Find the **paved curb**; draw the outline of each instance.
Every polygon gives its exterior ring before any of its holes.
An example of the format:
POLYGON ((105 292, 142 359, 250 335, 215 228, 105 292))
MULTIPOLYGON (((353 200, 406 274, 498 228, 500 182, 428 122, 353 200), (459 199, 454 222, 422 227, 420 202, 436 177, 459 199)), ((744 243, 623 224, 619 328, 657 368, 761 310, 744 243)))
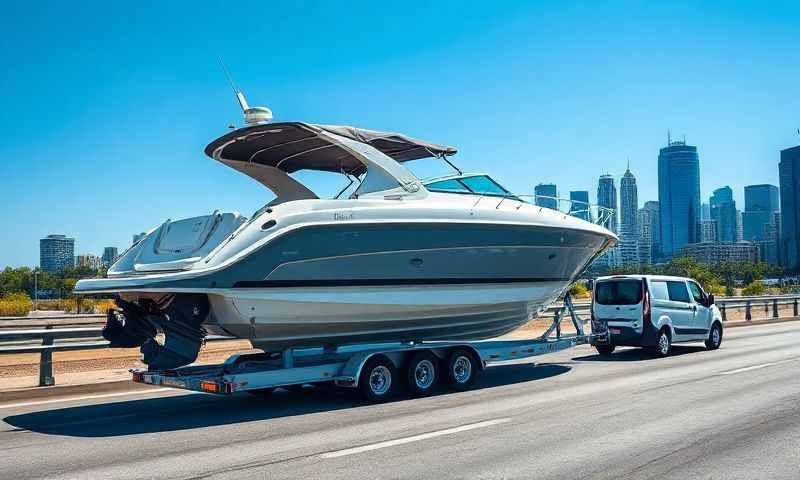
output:
POLYGON ((795 321, 800 321, 800 317, 785 317, 776 319, 772 318, 755 320, 749 321, 724 322, 723 325, 725 328, 729 328, 751 326, 784 323, 795 321))

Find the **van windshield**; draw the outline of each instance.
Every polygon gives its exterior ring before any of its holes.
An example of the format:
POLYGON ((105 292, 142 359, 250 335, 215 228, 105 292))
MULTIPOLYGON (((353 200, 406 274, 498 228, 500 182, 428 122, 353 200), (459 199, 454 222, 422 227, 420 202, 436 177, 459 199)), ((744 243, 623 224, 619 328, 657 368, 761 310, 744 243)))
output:
POLYGON ((609 280, 598 282, 595 289, 595 301, 600 304, 607 305, 632 305, 637 304, 641 301, 642 295, 642 281, 635 279, 627 279, 625 280, 609 280))

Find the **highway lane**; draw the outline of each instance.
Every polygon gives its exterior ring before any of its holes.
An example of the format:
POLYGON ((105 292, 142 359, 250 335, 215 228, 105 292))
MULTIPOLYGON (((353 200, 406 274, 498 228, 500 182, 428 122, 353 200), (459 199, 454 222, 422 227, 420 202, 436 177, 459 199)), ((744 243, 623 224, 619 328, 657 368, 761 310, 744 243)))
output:
POLYGON ((800 458, 800 322, 728 329, 722 349, 708 353, 700 345, 680 347, 667 359, 652 359, 637 350, 621 350, 606 361, 587 346, 541 357, 537 367, 526 361, 493 367, 484 373, 475 390, 417 399, 404 399, 381 405, 364 405, 353 390, 310 388, 294 393, 280 391, 267 400, 239 394, 229 399, 166 389, 38 404, 0 403, 0 470, 5 478, 435 478, 798 478, 800 458))

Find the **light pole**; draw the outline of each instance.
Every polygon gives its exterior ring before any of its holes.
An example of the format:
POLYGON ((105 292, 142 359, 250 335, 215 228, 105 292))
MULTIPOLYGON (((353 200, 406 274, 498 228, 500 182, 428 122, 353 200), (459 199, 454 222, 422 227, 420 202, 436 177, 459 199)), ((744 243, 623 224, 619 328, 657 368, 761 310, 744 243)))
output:
POLYGON ((39 272, 38 267, 34 269, 34 311, 38 311, 38 274, 39 272))

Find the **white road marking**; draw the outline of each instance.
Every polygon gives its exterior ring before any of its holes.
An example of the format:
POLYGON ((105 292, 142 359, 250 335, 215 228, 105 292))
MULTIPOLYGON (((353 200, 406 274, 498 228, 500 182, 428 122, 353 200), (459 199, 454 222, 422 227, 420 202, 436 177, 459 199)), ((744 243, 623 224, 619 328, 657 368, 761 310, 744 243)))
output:
POLYGON ((334 458, 366 452, 428 439, 467 431, 510 422, 511 418, 499 418, 501 419, 490 420, 432 432, 368 445, 335 451, 320 454, 320 458, 327 459, 334 458))
POLYGON ((762 364, 726 371, 718 373, 718 375, 728 375, 746 372, 760 369, 772 366, 790 362, 798 360, 798 358, 793 358, 775 362, 770 362, 762 364))
MULTIPOLYGON (((146 394, 161 390, 178 390, 173 388, 163 387, 158 390, 147 390, 137 391, 119 392, 103 394, 67 397, 55 399, 39 401, 24 402, 0 405, 0 409, 5 409, 22 407, 35 406, 66 402, 97 399, 117 397, 120 396, 129 396, 146 394)), ((186 391, 189 393, 196 393, 194 392, 186 391)))

